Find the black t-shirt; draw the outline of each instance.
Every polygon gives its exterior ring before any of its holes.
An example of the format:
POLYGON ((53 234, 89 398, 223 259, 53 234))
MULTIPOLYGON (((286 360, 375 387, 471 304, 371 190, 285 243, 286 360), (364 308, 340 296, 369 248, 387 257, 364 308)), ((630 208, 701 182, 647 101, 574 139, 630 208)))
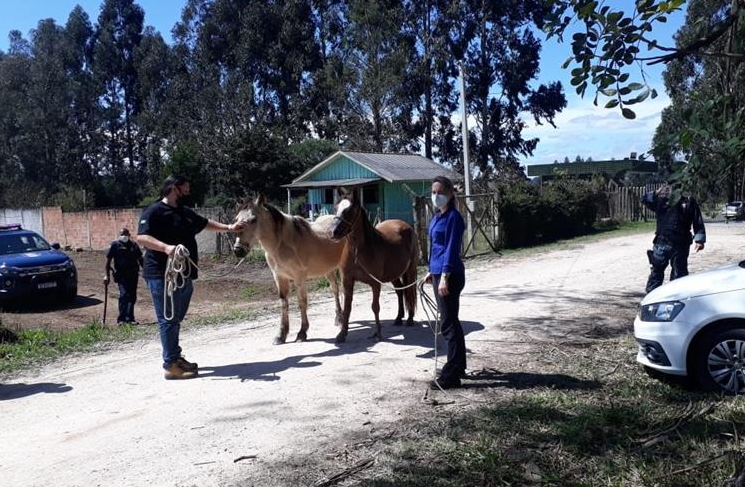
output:
MULTIPOLYGON (((195 236, 206 227, 208 220, 191 209, 185 206, 173 207, 161 201, 159 201, 147 207, 141 215, 138 228, 138 235, 149 235, 169 245, 175 245, 182 244, 187 248, 193 261, 198 264, 198 251, 195 236)), ((164 253, 147 249, 145 253, 143 272, 143 277, 147 279, 163 279, 166 268, 168 256, 164 253)), ((197 269, 192 268, 191 276, 193 280, 197 278, 197 269)))
POLYGON ((136 279, 139 272, 139 264, 142 259, 142 253, 138 245, 130 241, 125 243, 115 239, 111 244, 106 254, 107 259, 113 259, 115 273, 114 276, 115 281, 118 282, 122 279, 131 278, 136 279))

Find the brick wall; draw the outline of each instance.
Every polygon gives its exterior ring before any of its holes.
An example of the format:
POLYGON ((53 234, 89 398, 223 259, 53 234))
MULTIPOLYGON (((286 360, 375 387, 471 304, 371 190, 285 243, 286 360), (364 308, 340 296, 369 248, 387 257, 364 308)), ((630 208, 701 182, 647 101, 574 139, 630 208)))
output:
MULTIPOLYGON (((58 243, 63 246, 96 250, 107 250, 111 241, 116 239, 121 228, 126 226, 135 237, 142 208, 110 209, 90 210, 86 212, 62 212, 61 207, 42 207, 41 212, 41 218, 43 222, 43 230, 39 232, 51 243, 58 243)), ((203 231, 197 237, 198 244, 200 253, 216 253, 221 239, 219 235, 213 232, 203 231)), ((220 208, 203 208, 195 210, 200 214, 213 220, 227 222, 220 208)), ((226 240, 222 239, 223 245, 226 240)))

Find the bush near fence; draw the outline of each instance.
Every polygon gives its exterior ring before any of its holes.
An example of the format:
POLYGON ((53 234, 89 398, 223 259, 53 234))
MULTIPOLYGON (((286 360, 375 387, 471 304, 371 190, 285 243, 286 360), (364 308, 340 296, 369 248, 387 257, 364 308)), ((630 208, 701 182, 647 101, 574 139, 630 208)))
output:
POLYGON ((535 187, 526 182, 515 183, 500 189, 499 209, 503 233, 503 245, 508 248, 526 246, 548 241, 578 236, 591 232, 599 210, 606 201, 606 194, 600 181, 590 181, 574 179, 560 179, 543 184, 542 188, 535 187))

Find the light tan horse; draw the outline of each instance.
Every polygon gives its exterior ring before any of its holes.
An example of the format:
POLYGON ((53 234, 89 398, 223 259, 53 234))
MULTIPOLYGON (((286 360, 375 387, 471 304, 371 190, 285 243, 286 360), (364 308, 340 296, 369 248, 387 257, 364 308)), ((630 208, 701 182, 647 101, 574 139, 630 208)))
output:
POLYGON ((331 230, 333 239, 347 240, 348 246, 341 271, 344 291, 344 306, 340 331, 335 341, 342 342, 346 339, 355 281, 360 281, 371 286, 373 295, 372 309, 375 317, 376 331, 372 338, 382 339, 381 323, 379 319, 381 282, 391 282, 397 288, 406 288, 396 291, 398 298, 398 313, 393 324, 401 326, 404 315, 404 298, 408 313, 407 326, 413 325, 416 302, 416 291, 417 268, 419 253, 416 234, 413 228, 406 222, 394 219, 384 221, 375 226, 371 224, 359 200, 358 190, 353 190, 351 194, 345 195, 335 206, 336 215, 331 230))
POLYGON ((247 228, 237 236, 233 249, 236 256, 240 258, 244 257, 254 243, 258 241, 264 249, 266 260, 273 274, 281 303, 281 318, 279 332, 274 340, 274 344, 281 344, 285 342, 289 331, 289 301, 290 283, 295 282, 301 314, 301 327, 295 341, 306 341, 309 326, 307 311, 308 302, 306 282, 307 278, 324 276, 329 280, 334 294, 336 310, 336 324, 340 325, 342 312, 339 297, 339 288, 335 270, 341 267, 346 242, 342 241, 334 241, 329 238, 328 222, 333 216, 323 217, 312 223, 299 216, 291 216, 283 213, 275 207, 267 203, 261 194, 255 201, 249 201, 240 207, 236 220, 247 222, 247 228))

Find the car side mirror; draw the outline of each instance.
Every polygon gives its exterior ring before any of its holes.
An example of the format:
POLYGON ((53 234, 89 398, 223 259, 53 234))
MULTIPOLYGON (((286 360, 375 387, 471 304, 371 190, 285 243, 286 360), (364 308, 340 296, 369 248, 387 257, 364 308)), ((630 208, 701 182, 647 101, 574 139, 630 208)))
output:
POLYGON ((55 243, 52 244, 51 247, 56 250, 60 250, 61 247, 60 244, 55 242, 55 243))

